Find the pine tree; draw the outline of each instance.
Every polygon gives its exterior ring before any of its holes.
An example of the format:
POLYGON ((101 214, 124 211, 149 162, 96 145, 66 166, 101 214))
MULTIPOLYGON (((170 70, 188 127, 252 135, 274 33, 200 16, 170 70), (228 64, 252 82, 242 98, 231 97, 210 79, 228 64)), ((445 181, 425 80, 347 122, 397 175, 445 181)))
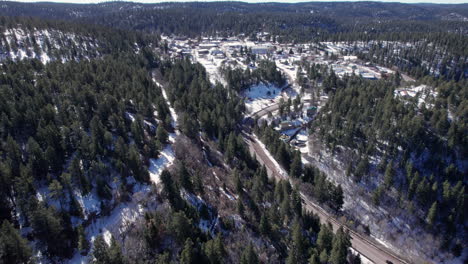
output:
POLYGON ((122 264, 126 263, 125 258, 122 253, 121 247, 119 245, 113 236, 111 238, 111 244, 108 251, 109 253, 110 263, 117 264, 122 264))
POLYGON ((244 216, 245 209, 243 204, 242 199, 238 199, 237 204, 237 210, 238 214, 242 217, 244 216))
POLYGON ((66 236, 67 230, 64 228, 66 224, 55 210, 51 207, 47 208, 41 203, 37 208, 32 214, 32 218, 31 222, 35 236, 42 242, 46 245, 46 249, 48 254, 52 256, 64 256, 70 249, 68 246, 68 240, 66 236))
POLYGON ((347 255, 348 249, 351 245, 349 234, 343 230, 343 227, 340 227, 334 237, 333 241, 333 245, 329 260, 332 264, 337 264, 346 263, 347 261, 347 255))
POLYGON ((391 162, 390 161, 387 165, 385 172, 384 181, 384 183, 386 188, 390 188, 393 184, 394 180, 394 174, 393 166, 391 162))
POLYGON ((250 243, 244 250, 242 253, 240 260, 240 264, 258 264, 259 262, 258 257, 256 253, 253 248, 253 245, 250 243))
POLYGON ((297 216, 301 217, 302 215, 302 200, 300 194, 300 192, 297 187, 293 190, 292 194, 291 201, 293 209, 297 216))
POLYGON ((166 144, 168 140, 168 134, 167 132, 162 125, 157 126, 156 135, 157 140, 163 144, 166 144))
POLYGON ((320 254, 319 259, 321 264, 327 264, 328 262, 328 257, 329 259, 328 252, 326 249, 323 249, 320 254))
POLYGON ((344 203, 344 197, 343 190, 341 186, 341 184, 337 185, 339 186, 333 188, 332 199, 332 207, 337 211, 341 210, 342 207, 344 203))
POLYGON ((193 234, 192 229, 192 220, 186 216, 184 212, 177 212, 172 214, 172 220, 170 226, 170 230, 173 234, 176 240, 181 243, 191 236, 193 234))
POLYGON ((78 249, 82 255, 86 255, 86 254, 89 249, 89 243, 87 239, 86 240, 86 235, 84 231, 84 229, 82 225, 80 225, 77 227, 78 239, 78 249))
POLYGON ((63 188, 59 181, 55 180, 53 180, 49 186, 49 190, 50 192, 49 194, 52 199, 59 200, 64 196, 63 193, 63 188))
POLYGON ((293 161, 292 162, 290 170, 290 175, 294 178, 300 178, 302 174, 302 163, 301 156, 300 152, 295 152, 293 161))
POLYGON ((427 222, 430 227, 433 227, 436 221, 438 214, 438 204, 436 200, 432 205, 428 212, 426 219, 427 222))
POLYGON ((325 250, 329 251, 332 247, 332 243, 333 235, 331 228, 326 224, 322 224, 319 231, 317 239, 317 244, 318 248, 322 253, 324 249, 325 250))
POLYGON ((237 171, 236 169, 234 172, 234 174, 235 186, 237 194, 240 196, 243 194, 243 185, 238 172, 237 171))
POLYGON ((185 242, 184 247, 180 255, 180 263, 183 264, 195 264, 195 255, 193 247, 194 247, 194 244, 190 238, 187 238, 185 242))
POLYGON ((12 224, 5 220, 2 224, 0 230, 0 263, 30 263, 32 256, 32 252, 30 248, 26 239, 22 238, 18 231, 14 228, 12 224))
POLYGON ((184 187, 187 191, 192 192, 193 190, 193 186, 191 178, 186 166, 182 163, 180 163, 179 168, 178 177, 179 175, 179 181, 182 187, 184 187))
POLYGON ((102 235, 98 235, 94 241, 93 252, 92 252, 94 259, 91 263, 98 264, 104 264, 111 263, 111 258, 109 252, 108 246, 104 239, 102 235))
POLYGON ((320 264, 320 260, 318 255, 314 252, 315 253, 312 253, 310 258, 309 259, 309 264, 320 264))
POLYGON ((221 235, 221 233, 218 233, 215 239, 210 240, 206 242, 203 248, 204 252, 208 259, 211 264, 222 264, 225 254, 226 254, 224 246, 221 235))
POLYGON ((302 227, 299 221, 296 219, 293 225, 292 236, 292 245, 290 249, 287 261, 287 263, 303 263, 306 259, 306 255, 307 245, 305 237, 303 235, 302 231, 302 227))

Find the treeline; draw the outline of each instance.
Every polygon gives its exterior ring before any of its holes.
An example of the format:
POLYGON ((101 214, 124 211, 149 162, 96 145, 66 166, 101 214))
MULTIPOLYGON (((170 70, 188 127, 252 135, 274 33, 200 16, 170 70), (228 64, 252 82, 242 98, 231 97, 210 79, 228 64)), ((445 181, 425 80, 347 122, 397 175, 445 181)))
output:
POLYGON ((353 155, 349 160, 347 172, 357 181, 378 183, 373 195, 374 202, 378 204, 382 200, 383 194, 397 190, 399 199, 408 201, 400 204, 410 212, 416 212, 416 208, 422 209, 427 215, 422 217, 433 230, 443 230, 447 240, 455 234, 456 226, 464 222, 465 190, 465 168, 458 165, 466 162, 467 149, 466 134, 466 104, 466 81, 448 82, 427 77, 422 82, 432 86, 438 94, 434 101, 420 103, 413 99, 395 97, 395 88, 399 86, 394 80, 367 81, 354 75, 343 78, 344 86, 334 92, 314 123, 315 130, 333 151, 340 145, 359 151, 357 155, 353 155), (384 174, 380 181, 376 175, 384 174), (377 157, 377 164, 370 161, 377 157))
POLYGON ((277 67, 275 61, 266 60, 262 60, 257 62, 257 66, 252 71, 248 66, 244 71, 240 68, 233 68, 224 66, 220 71, 225 78, 229 89, 231 89, 239 93, 243 91, 253 85, 262 82, 277 85, 275 86, 282 87, 286 82, 286 78, 282 73, 277 67))
MULTIPOLYGON (((45 66, 36 60, 3 63, 0 81, 0 149, 1 153, 0 162, 0 221, 12 223, 15 227, 30 228, 29 239, 36 240, 38 248, 49 258, 67 258, 72 256, 75 248, 86 251, 81 241, 86 240, 81 226, 84 222, 83 208, 78 204, 76 191, 83 196, 94 192, 101 202, 101 210, 104 214, 116 203, 127 200, 132 188, 131 181, 149 182, 148 167, 149 158, 155 158, 167 139, 166 129, 170 129, 169 111, 159 89, 148 76, 147 69, 154 62, 140 56, 123 53, 116 57, 105 57, 99 60, 63 63, 51 62, 45 66)), ((5 255, 14 258, 16 249, 7 247, 5 255)), ((12 229, 8 224, 3 224, 3 228, 12 229)), ((6 261, 13 264, 18 261, 6 261)))

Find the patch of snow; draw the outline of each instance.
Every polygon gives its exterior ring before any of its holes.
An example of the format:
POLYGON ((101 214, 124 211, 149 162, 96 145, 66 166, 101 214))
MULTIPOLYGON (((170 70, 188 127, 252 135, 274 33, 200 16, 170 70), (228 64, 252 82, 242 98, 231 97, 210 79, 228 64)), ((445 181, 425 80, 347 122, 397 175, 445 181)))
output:
POLYGON ((229 199, 234 201, 235 200, 237 199, 233 196, 229 194, 221 187, 219 187, 220 192, 229 199))
POLYGON ((371 260, 362 255, 353 248, 351 247, 349 248, 351 252, 355 255, 358 255, 359 254, 361 261, 362 264, 374 264, 371 260))
POLYGON ((246 108, 250 113, 254 113, 259 111, 265 108, 278 102, 281 97, 281 88, 274 85, 268 85, 263 83, 259 83, 261 84, 251 86, 251 87, 244 91, 245 102, 246 108))
POLYGON ((156 184, 159 184, 160 180, 160 175, 164 169, 173 164, 174 158, 175 160, 175 155, 171 145, 170 144, 165 147, 163 151, 160 152, 160 157, 157 159, 150 159, 150 161, 149 172, 151 181, 156 184))
POLYGON ((83 211, 84 216, 83 220, 87 220, 90 214, 95 213, 99 213, 101 208, 100 207, 100 199, 95 192, 91 192, 84 196, 82 196, 81 192, 78 190, 74 190, 74 195, 76 199, 83 211))

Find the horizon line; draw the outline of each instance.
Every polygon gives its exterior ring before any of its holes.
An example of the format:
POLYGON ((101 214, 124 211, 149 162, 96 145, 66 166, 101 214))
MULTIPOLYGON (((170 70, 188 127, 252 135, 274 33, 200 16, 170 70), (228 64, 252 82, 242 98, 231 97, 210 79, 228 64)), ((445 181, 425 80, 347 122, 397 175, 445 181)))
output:
POLYGON ((43 3, 66 4, 75 4, 79 5, 94 4, 117 3, 155 4, 172 3, 202 3, 225 2, 233 2, 255 4, 281 3, 286 4, 315 3, 346 3, 355 2, 353 3, 362 2, 385 3, 414 4, 454 5, 461 4, 468 4, 468 1, 462 0, 435 0, 431 1, 409 0, 398 1, 392 0, 325 0, 277 0, 245 0, 241 1, 221 0, 205 0, 201 1, 195 0, 188 1, 184 0, 180 1, 176 0, 156 0, 158 1, 150 0, 131 1, 123 0, 87 0, 83 1, 75 0, 48 0, 44 1, 28 0, 2 0, 1 2, 31 3, 36 3, 38 4, 43 3))

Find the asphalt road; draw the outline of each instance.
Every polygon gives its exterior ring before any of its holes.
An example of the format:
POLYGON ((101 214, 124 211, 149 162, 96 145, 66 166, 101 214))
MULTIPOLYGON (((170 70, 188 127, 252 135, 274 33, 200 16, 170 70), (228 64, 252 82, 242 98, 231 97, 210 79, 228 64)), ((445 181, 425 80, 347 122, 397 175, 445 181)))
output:
MULTIPOLYGON (((391 263, 409 263, 387 248, 370 237, 358 233, 351 230, 349 230, 351 238, 352 248, 374 263, 379 264, 384 264, 389 263, 386 261, 391 261, 391 263)), ((284 180, 290 180, 275 164, 265 152, 264 150, 257 140, 247 133, 243 133, 244 139, 248 145, 251 153, 255 153, 255 156, 259 162, 267 168, 268 175, 275 178, 277 180, 283 179, 284 180)), ((302 193, 301 194, 304 208, 318 215, 322 223, 330 222, 332 225, 335 232, 342 224, 317 204, 312 201, 302 193)))

